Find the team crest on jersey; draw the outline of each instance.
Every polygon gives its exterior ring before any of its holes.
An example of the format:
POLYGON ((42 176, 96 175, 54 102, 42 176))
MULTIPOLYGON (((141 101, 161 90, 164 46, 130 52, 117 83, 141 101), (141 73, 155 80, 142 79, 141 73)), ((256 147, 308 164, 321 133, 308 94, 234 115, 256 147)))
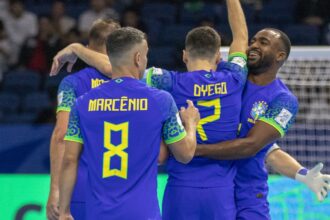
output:
POLYGON ((268 107, 268 104, 264 101, 259 101, 254 103, 250 114, 253 120, 255 121, 265 114, 268 107))

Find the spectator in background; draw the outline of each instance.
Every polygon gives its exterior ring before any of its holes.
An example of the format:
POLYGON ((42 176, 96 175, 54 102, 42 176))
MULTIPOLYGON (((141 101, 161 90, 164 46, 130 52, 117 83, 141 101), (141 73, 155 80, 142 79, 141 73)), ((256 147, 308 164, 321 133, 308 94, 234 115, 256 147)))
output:
POLYGON ((296 17, 297 21, 304 24, 316 26, 321 27, 325 25, 329 22, 330 18, 330 1, 328 0, 299 0, 298 2, 297 0, 296 13, 296 17))
POLYGON ((60 1, 58 0, 53 3, 51 11, 51 21, 54 27, 56 32, 59 33, 60 36, 64 36, 62 35, 65 34, 76 25, 76 21, 71 17, 67 16, 65 13, 65 5, 63 1, 60 1))
POLYGON ((8 9, 8 0, 1 0, 0 3, 0 16, 2 16, 8 9))
POLYGON ((120 19, 118 14, 115 10, 111 8, 107 8, 105 0, 90 0, 90 5, 91 9, 86 11, 82 13, 79 19, 78 27, 80 32, 81 32, 84 40, 86 40, 88 35, 88 32, 92 25, 95 20, 102 18, 111 18, 116 20, 120 19))
POLYGON ((6 33, 4 25, 2 21, 0 19, 0 82, 1 82, 3 78, 3 74, 8 68, 8 64, 10 63, 11 51, 10 43, 6 33))
POLYGON ((57 34, 51 22, 49 17, 43 16, 39 18, 39 31, 37 36, 31 37, 26 40, 22 47, 20 55, 20 64, 29 69, 31 69, 42 74, 48 73, 52 60, 52 58, 60 48, 59 45, 59 39, 57 34))
POLYGON ((5 25, 6 30, 8 34, 8 38, 11 40, 12 48, 12 53, 14 58, 14 62, 16 62, 18 57, 19 52, 23 43, 25 42, 27 38, 32 37, 36 35, 38 31, 37 26, 37 19, 36 15, 26 11, 24 7, 23 1, 17 0, 9 0, 9 10, 2 14, 1 18, 5 25))
POLYGON ((122 27, 133 27, 140 30, 144 32, 147 32, 146 28, 141 19, 139 12, 134 8, 128 7, 130 8, 126 8, 122 14, 121 23, 122 27))

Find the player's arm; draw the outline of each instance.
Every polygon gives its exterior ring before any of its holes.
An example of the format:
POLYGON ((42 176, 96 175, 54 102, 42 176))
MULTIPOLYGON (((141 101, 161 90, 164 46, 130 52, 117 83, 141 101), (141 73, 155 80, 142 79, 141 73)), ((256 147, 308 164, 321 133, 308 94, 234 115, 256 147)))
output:
POLYGON ((76 180, 78 164, 80 155, 82 150, 82 146, 83 142, 80 130, 80 125, 78 113, 74 106, 70 114, 69 124, 67 133, 64 139, 65 141, 65 151, 62 164, 60 179, 60 191, 59 210, 60 218, 63 217, 70 216, 70 203, 73 190, 76 180))
POLYGON ((229 53, 230 54, 239 52, 245 54, 248 46, 248 31, 244 13, 242 9, 241 4, 239 0, 226 0, 228 15, 229 24, 232 32, 233 38, 233 40, 230 46, 229 53))
POLYGON ((66 63, 68 64, 67 69, 68 72, 71 72, 72 68, 78 57, 79 58, 89 65, 94 67, 106 76, 111 77, 112 66, 107 55, 94 51, 78 43, 73 43, 61 50, 56 55, 53 59, 53 61, 50 73, 51 76, 56 75, 66 63))
POLYGON ((285 94, 278 96, 271 104, 265 115, 258 120, 245 138, 241 138, 209 145, 198 145, 196 151, 196 156, 203 156, 215 159, 240 159, 253 156, 259 152, 263 147, 273 142, 285 134, 293 122, 298 109, 298 103, 295 97, 285 94))
POLYGON ((180 114, 183 121, 183 126, 181 120, 178 114, 173 98, 171 98, 172 100, 170 117, 167 119, 163 128, 163 132, 164 140, 168 147, 171 152, 177 161, 185 164, 190 162, 194 155, 196 147, 196 129, 200 116, 197 108, 195 108, 192 102, 188 100, 188 108, 181 107, 180 114))
POLYGON ((51 182, 49 195, 47 205, 47 218, 50 220, 57 220, 59 215, 58 211, 59 193, 59 179, 64 152, 65 147, 64 144, 64 137, 66 133, 69 120, 70 111, 76 97, 73 87, 74 87, 72 83, 68 77, 63 79, 59 87, 58 92, 58 102, 56 120, 56 124, 53 132, 51 137, 50 148, 50 156, 51 178, 51 182))
POLYGON ((169 151, 168 148, 163 140, 161 142, 159 155, 158 158, 158 165, 162 165, 166 163, 165 162, 167 161, 169 155, 169 151))
POLYGON ((146 83, 148 85, 152 87, 170 92, 172 90, 173 82, 173 77, 172 72, 164 69, 153 67, 146 69, 144 75, 143 79, 146 83))
POLYGON ((323 201, 326 197, 328 192, 330 189, 330 176, 320 172, 323 167, 322 163, 317 164, 315 167, 310 170, 303 167, 297 160, 287 153, 278 147, 278 148, 268 153, 266 159, 266 163, 274 169, 274 170, 282 175, 289 177, 305 184, 309 189, 315 193, 319 201, 323 201))
POLYGON ((57 119, 55 127, 51 137, 50 147, 51 181, 50 190, 47 205, 47 218, 50 220, 54 220, 58 219, 58 215, 59 215, 58 211, 59 193, 59 178, 62 161, 64 153, 64 138, 67 128, 69 117, 69 112, 62 111, 57 113, 57 119))

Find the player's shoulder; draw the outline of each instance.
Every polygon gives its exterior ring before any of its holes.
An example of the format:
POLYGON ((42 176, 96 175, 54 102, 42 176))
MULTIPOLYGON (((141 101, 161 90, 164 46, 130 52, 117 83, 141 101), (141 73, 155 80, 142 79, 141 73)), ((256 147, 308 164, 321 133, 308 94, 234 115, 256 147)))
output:
POLYGON ((279 99, 281 99, 286 100, 286 99, 291 101, 299 103, 297 98, 293 93, 286 85, 281 79, 277 78, 276 81, 276 94, 274 98, 279 99))

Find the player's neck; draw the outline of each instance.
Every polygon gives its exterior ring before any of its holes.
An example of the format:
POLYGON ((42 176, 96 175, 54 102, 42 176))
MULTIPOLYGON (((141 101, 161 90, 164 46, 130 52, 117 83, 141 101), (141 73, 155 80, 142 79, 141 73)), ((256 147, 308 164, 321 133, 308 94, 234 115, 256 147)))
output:
POLYGON ((128 67, 130 66, 125 66, 117 67, 113 66, 112 69, 112 77, 110 78, 114 79, 124 77, 128 77, 132 78, 139 79, 139 75, 138 71, 134 68, 128 67))
POLYGON ((265 73, 257 74, 249 73, 248 78, 251 82, 257 85, 264 86, 269 84, 276 79, 276 73, 270 72, 263 72, 265 73))
POLYGON ((194 71, 198 71, 202 70, 207 71, 211 71, 211 70, 215 71, 217 67, 215 64, 211 64, 209 61, 203 60, 194 60, 189 62, 188 62, 187 66, 187 70, 190 72, 194 71))

